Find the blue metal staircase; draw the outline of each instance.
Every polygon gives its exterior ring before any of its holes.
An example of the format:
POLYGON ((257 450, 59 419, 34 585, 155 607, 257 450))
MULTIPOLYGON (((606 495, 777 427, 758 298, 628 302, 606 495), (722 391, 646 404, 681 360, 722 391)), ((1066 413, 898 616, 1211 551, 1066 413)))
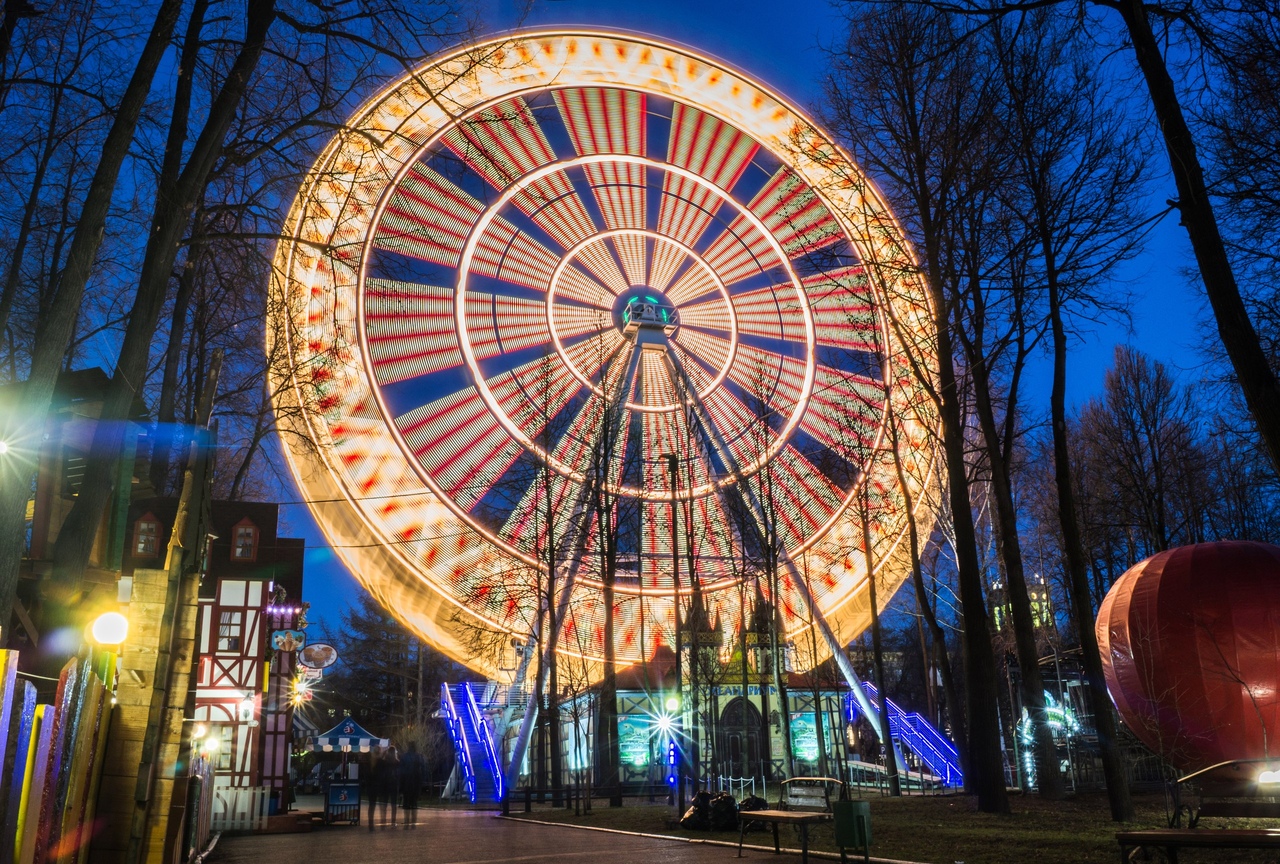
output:
MULTIPOLYGON (((890 718, 890 730, 893 737, 914 754, 947 786, 959 786, 963 784, 963 776, 958 752, 955 745, 918 712, 906 713, 891 700, 887 700, 890 718)), ((864 682, 864 687, 869 698, 878 706, 879 693, 872 683, 864 682)))
POLYGON ((490 728, 481 712, 476 695, 477 686, 467 682, 452 684, 442 683, 442 706, 454 747, 467 796, 471 802, 501 801, 505 793, 502 767, 497 757, 490 728))

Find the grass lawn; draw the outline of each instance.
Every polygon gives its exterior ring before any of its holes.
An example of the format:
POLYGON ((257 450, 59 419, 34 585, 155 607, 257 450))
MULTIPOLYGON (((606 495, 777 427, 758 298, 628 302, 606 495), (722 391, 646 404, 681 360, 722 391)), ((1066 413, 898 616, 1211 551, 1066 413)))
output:
MULTIPOLYGON (((975 798, 964 796, 889 798, 872 798, 872 856, 936 864, 1005 864, 1009 862, 1036 862, 1040 864, 1075 864, 1079 862, 1117 862, 1118 849, 1104 794, 1088 793, 1061 802, 1045 802, 1033 796, 1012 796, 1012 815, 998 816, 977 812, 975 798)), ((605 801, 595 800, 590 813, 575 817, 574 811, 536 806, 528 816, 513 806, 512 816, 538 820, 684 837, 737 841, 737 833, 695 832, 666 826, 675 816, 671 806, 634 804, 611 810, 605 801)), ((1183 863, 1276 862, 1275 853, 1184 850, 1178 856, 1183 863)), ((1130 827, 1153 828, 1165 825, 1164 799, 1159 794, 1137 796, 1137 819, 1130 827)), ((824 825, 811 829, 811 848, 835 851, 832 829, 824 825)), ((784 826, 781 835, 784 846, 798 847, 798 833, 784 826)), ((748 834, 748 842, 771 846, 770 833, 748 834)))

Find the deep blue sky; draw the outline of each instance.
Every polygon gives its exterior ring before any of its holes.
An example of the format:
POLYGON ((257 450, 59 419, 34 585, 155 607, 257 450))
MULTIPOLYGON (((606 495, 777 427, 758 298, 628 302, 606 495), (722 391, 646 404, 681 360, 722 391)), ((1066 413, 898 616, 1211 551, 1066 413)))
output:
MULTIPOLYGON (((824 0, 638 0, 538 0, 524 24, 534 26, 586 24, 639 31, 689 44, 726 60, 784 93, 801 106, 810 107, 819 100, 823 61, 819 45, 832 41, 840 31, 840 14, 824 0)), ((1157 228, 1143 257, 1125 269, 1119 289, 1134 294, 1133 331, 1116 324, 1094 325, 1083 343, 1071 353, 1068 399, 1076 405, 1098 392, 1116 344, 1131 343, 1169 365, 1195 375, 1197 326, 1209 314, 1195 287, 1181 273, 1192 262, 1185 232, 1170 218, 1157 228)), ((362 590, 341 564, 302 504, 285 507, 283 533, 307 538, 305 599, 314 605, 313 620, 321 616, 336 625, 338 614, 362 590)), ((1025 382, 1027 407, 1034 412, 1047 403, 1049 381, 1042 363, 1025 382)), ((507 0, 489 0, 487 18, 491 30, 507 29, 516 24, 518 3, 507 0)), ((1172 180, 1161 175, 1152 186, 1151 210, 1174 195, 1172 180)), ((1163 151, 1155 157, 1159 168, 1163 151)))

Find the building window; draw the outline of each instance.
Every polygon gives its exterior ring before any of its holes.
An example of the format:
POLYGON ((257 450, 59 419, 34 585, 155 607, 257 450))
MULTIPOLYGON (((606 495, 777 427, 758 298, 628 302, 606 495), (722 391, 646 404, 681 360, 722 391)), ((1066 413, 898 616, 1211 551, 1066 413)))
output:
POLYGON ((159 536, 159 523, 153 515, 148 513, 135 523, 134 541, 133 552, 135 557, 154 557, 158 554, 159 536))
POLYGON ((246 520, 234 527, 233 537, 232 556, 232 561, 255 561, 258 542, 258 529, 250 522, 246 520))
POLYGON ((220 616, 217 646, 217 651, 239 651, 241 643, 242 612, 236 611, 223 611, 220 616))
POLYGON ((218 725, 217 730, 217 737, 218 747, 216 757, 216 771, 232 771, 233 759, 235 727, 231 725, 218 725))

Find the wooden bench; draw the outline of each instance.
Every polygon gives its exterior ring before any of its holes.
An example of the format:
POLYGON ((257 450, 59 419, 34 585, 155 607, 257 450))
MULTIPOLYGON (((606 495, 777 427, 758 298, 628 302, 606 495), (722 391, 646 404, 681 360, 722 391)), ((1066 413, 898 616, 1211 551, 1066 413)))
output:
POLYGON ((1168 787, 1172 814, 1167 828, 1124 831, 1116 832, 1122 862, 1129 863, 1143 848, 1162 848, 1171 864, 1176 864, 1178 848, 1203 848, 1280 850, 1280 826, 1273 828, 1200 828, 1200 821, 1206 818, 1229 818, 1280 819, 1280 784, 1259 785, 1257 778, 1263 771, 1280 769, 1275 760, 1235 760, 1208 767, 1179 779, 1168 787))
POLYGON ((742 858, 742 848, 747 822, 757 821, 771 824, 776 855, 780 853, 779 824, 796 825, 800 829, 801 847, 801 863, 808 864, 808 830, 810 825, 831 821, 833 817, 831 813, 779 810, 760 810, 743 813, 740 820, 740 839, 737 856, 742 858))
POLYGON ((824 777, 797 777, 785 781, 781 784, 777 809, 769 810, 747 811, 740 814, 740 839, 737 857, 742 857, 742 848, 746 827, 749 822, 756 821, 771 825, 776 855, 780 853, 779 825, 794 825, 800 832, 802 864, 808 864, 808 832, 811 825, 832 821, 830 784, 844 785, 840 779, 824 777))

